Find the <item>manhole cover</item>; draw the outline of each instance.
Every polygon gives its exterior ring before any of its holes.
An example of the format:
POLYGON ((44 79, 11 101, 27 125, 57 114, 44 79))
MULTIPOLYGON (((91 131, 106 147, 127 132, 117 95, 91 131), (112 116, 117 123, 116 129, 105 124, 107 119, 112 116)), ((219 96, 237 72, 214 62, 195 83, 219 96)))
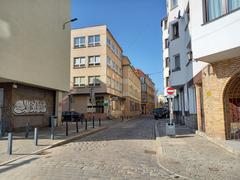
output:
POLYGON ((149 154, 156 154, 156 151, 148 150, 144 150, 144 153, 149 154))
POLYGON ((212 171, 219 171, 219 169, 214 167, 209 167, 209 170, 212 171))

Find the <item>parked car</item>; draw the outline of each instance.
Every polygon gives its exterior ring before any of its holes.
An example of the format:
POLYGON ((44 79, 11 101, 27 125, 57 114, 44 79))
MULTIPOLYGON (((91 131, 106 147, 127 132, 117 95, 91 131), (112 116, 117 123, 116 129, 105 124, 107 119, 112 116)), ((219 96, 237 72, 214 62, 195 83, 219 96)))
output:
POLYGON ((153 111, 154 119, 156 119, 156 120, 160 118, 168 118, 169 116, 169 110, 166 108, 155 108, 153 111))

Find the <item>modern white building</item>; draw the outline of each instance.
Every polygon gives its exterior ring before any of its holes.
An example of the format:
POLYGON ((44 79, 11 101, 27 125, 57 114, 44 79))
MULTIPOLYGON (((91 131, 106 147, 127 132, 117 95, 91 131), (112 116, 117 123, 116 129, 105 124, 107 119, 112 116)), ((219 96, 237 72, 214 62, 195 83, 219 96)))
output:
POLYGON ((194 59, 210 64, 205 68, 203 69, 200 77, 198 83, 196 83, 197 101, 198 106, 197 110, 198 114, 198 126, 200 131, 204 132, 209 136, 216 138, 227 139, 240 139, 240 32, 240 0, 190 0, 190 9, 192 49, 194 59))
POLYGON ((192 46, 191 35, 192 21, 190 17, 190 10, 189 0, 167 0, 167 17, 162 20, 163 41, 164 47, 163 53, 164 79, 164 86, 166 87, 171 86, 177 90, 177 95, 175 98, 173 103, 174 107, 174 111, 176 118, 177 122, 181 123, 193 128, 197 129, 197 118, 196 97, 194 81, 197 81, 198 76, 200 71, 208 64, 204 62, 196 61, 192 58, 192 46))

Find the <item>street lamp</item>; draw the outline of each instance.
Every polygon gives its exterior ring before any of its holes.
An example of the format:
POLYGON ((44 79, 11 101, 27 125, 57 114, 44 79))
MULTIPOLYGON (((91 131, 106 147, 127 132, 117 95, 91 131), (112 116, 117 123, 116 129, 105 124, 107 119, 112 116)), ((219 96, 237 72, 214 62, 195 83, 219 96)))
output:
POLYGON ((68 21, 63 24, 63 29, 65 29, 65 25, 69 23, 74 22, 78 20, 79 19, 75 18, 73 19, 72 19, 68 21))

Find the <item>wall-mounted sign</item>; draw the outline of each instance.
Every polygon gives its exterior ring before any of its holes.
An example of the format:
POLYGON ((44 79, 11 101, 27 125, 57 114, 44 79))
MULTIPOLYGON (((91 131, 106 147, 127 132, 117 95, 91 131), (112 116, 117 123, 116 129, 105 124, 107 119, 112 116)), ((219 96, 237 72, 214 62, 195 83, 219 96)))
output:
POLYGON ((18 100, 15 104, 13 109, 14 113, 21 115, 22 114, 34 114, 45 113, 47 110, 47 106, 45 101, 41 100, 18 100))

